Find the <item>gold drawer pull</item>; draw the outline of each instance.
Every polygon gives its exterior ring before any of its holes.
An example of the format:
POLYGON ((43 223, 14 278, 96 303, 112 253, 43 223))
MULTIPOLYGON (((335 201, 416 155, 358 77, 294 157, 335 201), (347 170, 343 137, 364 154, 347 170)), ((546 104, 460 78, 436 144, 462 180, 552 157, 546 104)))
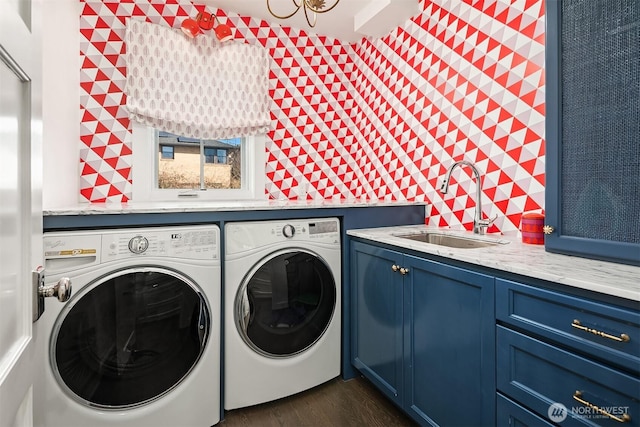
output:
POLYGON ((610 418, 618 422, 623 423, 631 421, 631 416, 625 412, 620 418, 595 405, 583 399, 582 398, 582 392, 578 390, 573 394, 573 399, 586 406, 597 412, 610 418))
POLYGON ((571 326, 580 330, 584 331, 606 338, 619 342, 626 342, 630 341, 629 335, 623 333, 619 336, 615 336, 601 331, 583 326, 578 319, 574 319, 571 326))

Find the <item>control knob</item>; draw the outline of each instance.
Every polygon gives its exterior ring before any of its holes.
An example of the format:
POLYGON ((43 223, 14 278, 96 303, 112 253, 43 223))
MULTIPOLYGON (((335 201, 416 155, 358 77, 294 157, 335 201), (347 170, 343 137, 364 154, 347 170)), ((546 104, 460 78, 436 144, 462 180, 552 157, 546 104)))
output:
POLYGON ((128 246, 129 250, 133 253, 137 254, 141 254, 145 252, 149 247, 149 243, 148 239, 143 236, 138 235, 130 239, 128 246))
POLYGON ((282 230, 283 235, 287 238, 291 238, 293 237, 295 233, 295 229, 293 225, 289 224, 288 224, 284 226, 282 230))

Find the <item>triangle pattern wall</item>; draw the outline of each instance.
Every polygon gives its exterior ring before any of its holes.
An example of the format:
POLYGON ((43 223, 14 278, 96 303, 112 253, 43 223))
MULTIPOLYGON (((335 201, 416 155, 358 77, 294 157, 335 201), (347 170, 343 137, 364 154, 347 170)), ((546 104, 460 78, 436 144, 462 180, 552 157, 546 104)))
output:
MULTIPOLYGON (((491 231, 517 230, 522 212, 542 209, 544 198, 544 0, 420 0, 422 13, 381 39, 367 39, 351 44, 286 27, 272 26, 261 20, 212 9, 235 30, 236 39, 266 47, 271 55, 270 89, 273 130, 268 134, 265 193, 273 199, 369 199, 425 201, 431 205, 430 225, 472 228, 475 184, 469 171, 464 168, 456 171, 447 196, 437 191, 447 167, 462 158, 476 163, 483 175, 484 215, 499 217, 491 231)), ((123 92, 126 73, 123 38, 125 18, 135 16, 176 29, 187 16, 194 16, 205 7, 184 0, 88 1, 83 1, 80 22, 81 84, 81 200, 93 202, 128 202, 131 198, 131 136, 123 92)))

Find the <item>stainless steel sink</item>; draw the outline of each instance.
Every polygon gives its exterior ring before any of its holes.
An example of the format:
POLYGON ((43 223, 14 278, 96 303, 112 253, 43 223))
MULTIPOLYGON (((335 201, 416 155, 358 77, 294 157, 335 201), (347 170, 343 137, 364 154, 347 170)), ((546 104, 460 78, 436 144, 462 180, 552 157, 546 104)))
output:
POLYGON ((455 235, 438 232, 419 232, 421 233, 399 234, 394 236, 397 237, 426 243, 455 248, 469 249, 493 246, 510 243, 508 241, 491 238, 479 238, 455 235))

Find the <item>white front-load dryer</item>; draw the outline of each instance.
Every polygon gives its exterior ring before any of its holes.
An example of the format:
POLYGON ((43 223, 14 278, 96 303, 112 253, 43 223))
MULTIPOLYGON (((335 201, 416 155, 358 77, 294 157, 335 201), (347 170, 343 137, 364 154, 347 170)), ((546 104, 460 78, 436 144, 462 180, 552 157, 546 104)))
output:
POLYGON ((161 426, 210 427, 220 420, 221 284, 219 229, 216 225, 45 233, 44 240, 46 284, 53 284, 65 276, 71 279, 73 292, 68 302, 46 301, 45 313, 36 324, 36 342, 45 371, 34 387, 34 420, 36 426, 121 427, 161 426))
POLYGON ((341 261, 340 224, 338 218, 227 223, 225 227, 225 282, 224 397, 224 409, 235 409, 274 400, 306 390, 339 376, 340 372, 341 330, 341 261))

